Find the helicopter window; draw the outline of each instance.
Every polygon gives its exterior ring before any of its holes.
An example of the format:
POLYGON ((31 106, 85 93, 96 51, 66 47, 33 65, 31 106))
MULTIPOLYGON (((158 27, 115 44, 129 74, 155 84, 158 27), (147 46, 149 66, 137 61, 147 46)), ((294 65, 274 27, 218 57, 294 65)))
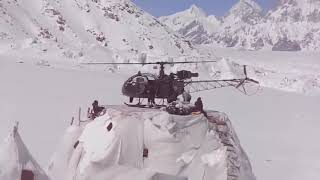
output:
POLYGON ((127 83, 130 84, 134 86, 136 83, 134 80, 132 80, 127 83))
POLYGON ((148 81, 146 77, 137 77, 133 79, 132 82, 135 83, 146 83, 148 81))
POLYGON ((136 79, 138 83, 144 82, 144 78, 140 77, 139 77, 136 79))
POLYGON ((155 77, 149 76, 148 75, 148 80, 155 80, 155 77))

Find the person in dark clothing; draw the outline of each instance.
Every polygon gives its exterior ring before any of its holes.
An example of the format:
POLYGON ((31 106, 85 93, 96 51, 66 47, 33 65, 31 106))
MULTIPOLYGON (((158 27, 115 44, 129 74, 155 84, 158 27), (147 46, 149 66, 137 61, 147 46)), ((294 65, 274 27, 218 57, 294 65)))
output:
POLYGON ((171 72, 168 79, 167 79, 169 83, 169 94, 173 94, 174 92, 174 74, 172 73, 171 72))
POLYGON ((195 110, 198 111, 199 111, 204 114, 205 117, 207 117, 207 113, 203 110, 203 103, 201 99, 201 97, 198 97, 197 101, 195 103, 195 110))
POLYGON ((93 110, 92 108, 92 113, 93 119, 99 116, 99 115, 105 108, 101 106, 100 107, 97 100, 95 100, 92 104, 93 110))
POLYGON ((190 94, 191 93, 189 93, 185 91, 184 91, 182 95, 184 103, 185 102, 190 103, 190 102, 192 98, 190 94))
POLYGON ((198 96, 197 100, 194 105, 195 105, 195 110, 199 111, 203 111, 203 104, 200 96, 199 98, 198 96))
POLYGON ((154 83, 156 82, 153 81, 149 81, 150 85, 148 88, 149 88, 148 91, 149 95, 148 93, 149 98, 148 96, 148 102, 149 106, 154 106, 155 104, 156 89, 154 88, 156 88, 154 83))

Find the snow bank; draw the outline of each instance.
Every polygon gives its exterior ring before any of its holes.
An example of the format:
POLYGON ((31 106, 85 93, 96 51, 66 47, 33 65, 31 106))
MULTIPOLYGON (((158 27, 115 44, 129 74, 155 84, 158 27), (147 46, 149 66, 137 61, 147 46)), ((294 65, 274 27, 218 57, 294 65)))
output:
MULTIPOLYGON (((239 140, 231 123, 231 122, 226 114, 215 111, 210 111, 212 112, 208 112, 208 119, 211 124, 210 128, 216 132, 219 137, 220 141, 225 147, 225 154, 227 157, 227 165, 228 169, 227 173, 228 179, 244 179, 242 180, 250 179, 255 179, 255 177, 252 173, 252 168, 248 156, 242 148, 239 140)), ((215 153, 218 158, 223 152, 219 151, 215 153)), ((208 165, 209 163, 213 164, 213 162, 208 161, 208 165)))
MULTIPOLYGON (((74 150, 67 152, 72 152, 72 156, 66 155, 69 158, 67 172, 65 174, 67 180, 98 179, 112 179, 163 180, 184 180, 213 179, 222 180, 233 179, 254 180, 249 160, 241 148, 240 144, 230 126, 229 121, 226 116, 222 116, 224 124, 224 133, 229 135, 224 138, 233 143, 232 145, 233 151, 229 153, 229 149, 230 144, 226 145, 220 136, 221 132, 215 127, 217 122, 212 120, 210 121, 202 115, 196 115, 182 116, 172 115, 160 110, 151 109, 131 108, 124 106, 109 106, 106 114, 85 125, 82 133, 79 137, 68 144, 62 143, 61 149, 67 149, 73 146, 74 150), (233 170, 235 167, 229 164, 237 162, 236 167, 238 171, 233 170), (239 162, 231 160, 236 158, 239 162), (78 141, 76 147, 74 145, 78 141)), ((66 157, 64 154, 56 154, 52 161, 53 163, 66 157)), ((219 117, 221 114, 210 112, 210 117, 219 117)), ((51 171, 51 176, 54 177, 57 172, 51 171)), ((69 142, 64 139, 64 142, 69 142)))
POLYGON ((13 132, 9 135, 0 149, 0 180, 19 180, 23 177, 29 176, 33 176, 35 180, 50 180, 46 174, 34 159, 23 142, 18 132, 17 131, 17 127, 15 127, 13 132))

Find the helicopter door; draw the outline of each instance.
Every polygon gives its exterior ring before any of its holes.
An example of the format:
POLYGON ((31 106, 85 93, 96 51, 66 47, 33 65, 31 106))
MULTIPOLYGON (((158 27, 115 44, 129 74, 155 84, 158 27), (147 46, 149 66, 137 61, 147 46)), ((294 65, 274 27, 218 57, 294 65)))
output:
POLYGON ((146 86, 148 82, 148 79, 147 78, 142 76, 137 76, 139 77, 135 77, 132 81, 134 82, 136 89, 137 94, 141 94, 144 93, 145 89, 146 91, 146 86))

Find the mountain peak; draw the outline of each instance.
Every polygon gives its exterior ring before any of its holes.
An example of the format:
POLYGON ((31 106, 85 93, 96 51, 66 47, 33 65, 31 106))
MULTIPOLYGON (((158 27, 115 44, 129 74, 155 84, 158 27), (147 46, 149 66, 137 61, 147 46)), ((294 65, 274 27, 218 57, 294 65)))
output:
POLYGON ((192 4, 189 8, 188 10, 187 8, 187 12, 188 12, 193 15, 198 16, 207 16, 203 9, 200 8, 194 4, 192 4))
POLYGON ((225 22, 226 21, 230 23, 239 22, 243 22, 249 24, 257 24, 262 18, 262 8, 257 4, 255 0, 241 0, 231 8, 228 14, 225 18, 225 22))
POLYGON ((261 13, 262 9, 257 3, 255 0, 239 0, 239 2, 232 7, 230 11, 232 12, 235 11, 244 11, 242 10, 247 11, 249 9, 254 10, 261 13))
POLYGON ((274 20, 278 22, 300 22, 305 21, 313 23, 319 23, 320 21, 320 1, 318 0, 280 0, 278 5, 274 10, 269 12, 268 17, 270 19, 274 20))
POLYGON ((261 10, 261 7, 257 4, 256 0, 240 0, 240 3, 244 3, 254 8, 254 9, 258 9, 261 10))

